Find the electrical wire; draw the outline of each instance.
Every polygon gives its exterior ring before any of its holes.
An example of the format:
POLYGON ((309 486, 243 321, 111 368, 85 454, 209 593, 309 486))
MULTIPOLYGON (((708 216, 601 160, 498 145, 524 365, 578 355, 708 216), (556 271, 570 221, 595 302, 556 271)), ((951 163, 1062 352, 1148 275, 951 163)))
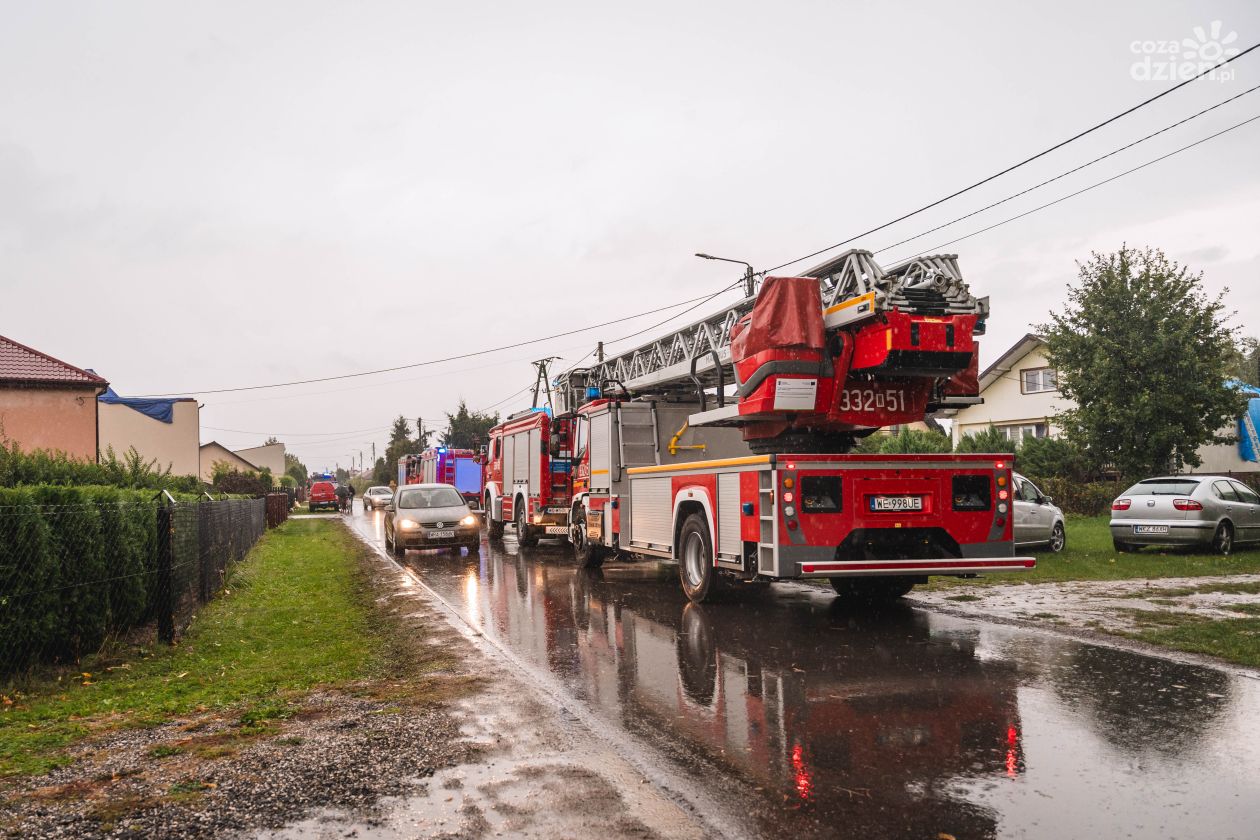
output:
POLYGON ((1044 204, 949 241, 918 252, 907 257, 896 260, 898 264, 925 254, 938 252, 944 248, 1050 207, 1077 196, 1200 145, 1234 130, 1260 119, 1260 114, 1250 118, 1182 147, 1127 170, 1044 204))
POLYGON ((763 275, 818 256, 917 215, 977 188, 1066 146, 1156 101, 1234 61, 1260 48, 1258 43, 1184 81, 1050 147, 983 179, 885 223, 831 245, 763 271, 763 275))
MULTIPOLYGON (((605 327, 676 308, 702 300, 703 296, 664 306, 605 322, 563 332, 492 348, 435 359, 378 369, 345 374, 276 383, 213 389, 188 389, 180 392, 184 394, 211 394, 258 390, 355 378, 433 365, 455 360, 464 359, 543 342, 605 327)), ((157 394, 141 395, 142 398, 157 398, 170 396, 171 392, 157 394)))
POLYGON ((1019 192, 987 205, 979 209, 887 246, 872 253, 879 254, 967 219, 1027 194, 1127 150, 1168 131, 1187 123, 1212 111, 1260 89, 1260 84, 1215 104, 1177 122, 1168 125, 1143 137, 1019 192))

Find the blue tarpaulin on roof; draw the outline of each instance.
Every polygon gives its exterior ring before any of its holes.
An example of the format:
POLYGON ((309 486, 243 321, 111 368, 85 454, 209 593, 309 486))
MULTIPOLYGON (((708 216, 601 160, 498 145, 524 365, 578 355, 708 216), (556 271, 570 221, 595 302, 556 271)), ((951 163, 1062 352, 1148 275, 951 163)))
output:
POLYGON ((1247 409, 1239 420, 1238 438, 1239 453, 1242 460, 1252 462, 1260 462, 1260 437, 1257 432, 1260 427, 1260 389, 1240 382, 1232 382, 1233 386, 1251 397, 1248 402, 1247 409))
POLYGON ((119 396, 112 388, 107 387, 104 393, 97 398, 101 403, 124 405, 163 423, 173 423, 173 407, 175 399, 127 398, 119 396))

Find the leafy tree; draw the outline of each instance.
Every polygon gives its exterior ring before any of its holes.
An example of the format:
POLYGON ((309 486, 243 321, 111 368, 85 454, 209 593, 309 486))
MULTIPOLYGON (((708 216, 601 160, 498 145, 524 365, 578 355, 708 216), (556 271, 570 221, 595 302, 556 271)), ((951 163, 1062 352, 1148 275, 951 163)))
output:
POLYGON ((1231 441, 1219 431, 1240 414, 1243 402, 1237 393, 1224 387, 1235 349, 1235 328, 1228 327, 1222 294, 1210 299, 1202 289, 1202 274, 1194 274, 1156 249, 1135 250, 1123 245, 1119 252, 1106 255, 1095 253, 1079 269, 1079 284, 1069 287, 1069 306, 1039 329, 1047 339, 1049 361, 1058 371, 1060 392, 1077 406, 1059 417, 1066 434, 1085 454, 1095 468, 1111 465, 1122 476, 1135 478, 1201 464, 1196 451, 1203 444, 1231 441))
POLYGON ((449 428, 442 434, 441 444, 451 448, 476 449, 487 441, 489 429, 499 423, 499 413, 485 414, 469 410, 462 398, 455 414, 446 413, 449 428))
POLYGON ((1252 337, 1243 337, 1231 355, 1230 361, 1229 376, 1242 382, 1260 388, 1260 341, 1252 337))
POLYGON ((396 474, 398 460, 403 455, 416 452, 421 448, 418 440, 411 437, 411 427, 406 418, 400 415, 393 423, 385 453, 385 471, 387 475, 396 474))
POLYGON ((297 486, 304 486, 310 474, 304 463, 295 455, 286 451, 284 455, 285 467, 285 475, 289 476, 293 478, 297 486))
POLYGON ((384 457, 379 457, 374 466, 372 476, 372 483, 376 485, 386 485, 396 476, 396 472, 392 475, 384 457))
POLYGON ((1017 450, 1017 444, 1010 439, 994 425, 990 424, 986 430, 973 434, 968 434, 961 437, 955 451, 961 453, 992 453, 996 454, 1013 453, 1017 450))

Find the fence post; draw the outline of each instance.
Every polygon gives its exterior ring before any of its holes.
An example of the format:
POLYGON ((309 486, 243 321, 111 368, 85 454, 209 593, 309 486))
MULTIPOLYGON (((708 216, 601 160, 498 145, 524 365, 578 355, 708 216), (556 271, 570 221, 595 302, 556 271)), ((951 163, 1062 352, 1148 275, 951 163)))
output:
POLYGON ((164 489, 160 495, 157 513, 158 533, 158 543, 156 577, 156 604, 158 641, 168 644, 174 644, 174 592, 172 574, 174 547, 174 511, 175 499, 164 489))

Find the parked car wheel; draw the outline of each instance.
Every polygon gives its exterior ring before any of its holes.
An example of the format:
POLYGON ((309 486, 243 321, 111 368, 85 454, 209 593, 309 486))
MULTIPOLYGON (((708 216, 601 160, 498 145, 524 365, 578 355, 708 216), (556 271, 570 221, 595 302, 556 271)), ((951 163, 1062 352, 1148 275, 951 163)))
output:
POLYGON ((1227 520, 1219 524, 1214 535, 1212 543, 1212 549, 1215 554, 1228 555, 1232 552, 1234 541, 1234 533, 1232 525, 1227 520))
POLYGON ((1066 543, 1066 538, 1064 524, 1060 522, 1055 524, 1052 530, 1049 545, 1049 550, 1054 553, 1058 553, 1064 550, 1066 543))
POLYGON ((389 551, 394 557, 400 558, 404 556, 405 552, 405 548, 401 547, 398 542, 396 533, 391 530, 387 534, 387 539, 389 551))

